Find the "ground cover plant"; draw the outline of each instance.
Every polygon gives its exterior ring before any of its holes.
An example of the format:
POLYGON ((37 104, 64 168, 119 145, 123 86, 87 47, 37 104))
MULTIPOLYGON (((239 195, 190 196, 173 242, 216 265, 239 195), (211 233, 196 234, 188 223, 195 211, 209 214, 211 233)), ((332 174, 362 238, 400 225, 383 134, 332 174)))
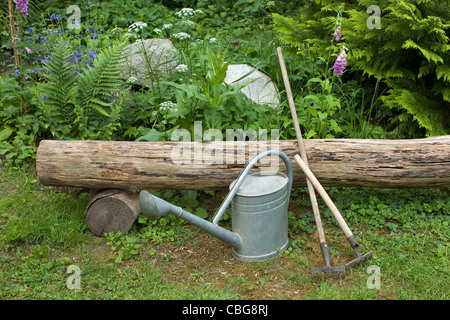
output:
MULTIPOLYGON (((449 189, 396 190, 363 188, 326 188, 356 235, 364 250, 376 252, 372 260, 349 271, 345 280, 310 282, 309 269, 322 265, 316 230, 306 189, 294 189, 289 208, 289 249, 269 261, 248 264, 233 259, 229 246, 171 215, 151 222, 141 214, 128 234, 112 233, 102 238, 95 237, 86 226, 86 207, 89 201, 89 190, 41 186, 34 170, 37 146, 42 139, 153 141, 170 140, 173 131, 181 128, 193 133, 194 121, 201 121, 203 129, 254 129, 279 130, 280 139, 296 139, 276 52, 278 45, 283 49, 304 138, 349 138, 406 139, 449 134, 448 63, 448 1, 380 1, 381 30, 368 10, 371 1, 268 1, 262 0, 174 1, 31 1, 12 1, 14 24, 12 29, 7 0, 0 4, 0 295, 4 299, 375 299, 449 299, 449 189), (147 62, 145 72, 153 82, 151 87, 138 86, 134 77, 121 79, 123 50, 128 44, 141 44, 148 38, 170 39, 177 50, 172 54, 179 65, 163 77, 147 62), (236 87, 224 82, 228 64, 247 63, 270 76, 280 93, 280 107, 257 104, 239 90, 251 81, 236 87), (82 272, 79 278, 71 277, 76 270, 82 272)), ((193 191, 157 190, 160 196, 204 218, 210 218, 225 196, 221 191, 193 191)), ((333 264, 338 265, 353 259, 353 254, 327 207, 320 202, 333 264)), ((228 210, 221 223, 230 228, 230 215, 228 210)))
MULTIPOLYGON (((102 238, 94 236, 85 225, 85 211, 90 195, 77 189, 67 190, 41 186, 31 170, 11 171, 2 166, 1 171, 0 225, 1 236, 0 257, 1 261, 0 292, 2 299, 270 299, 364 299, 445 300, 449 298, 449 193, 444 190, 402 190, 347 188, 326 188, 353 230, 358 230, 357 236, 364 250, 374 250, 374 259, 348 271, 344 280, 323 280, 316 282, 310 281, 310 268, 322 266, 316 229, 309 207, 309 197, 304 188, 294 190, 289 210, 289 248, 278 257, 263 262, 247 263, 233 260, 230 247, 217 239, 173 216, 169 216, 152 222, 142 215, 127 235, 115 233, 102 238), (80 288, 71 289, 70 266, 76 266, 81 269, 80 288), (376 269, 380 273, 379 281, 374 277, 376 269)), ((174 190, 165 190, 158 195, 193 212, 200 207, 210 216, 217 209, 225 194, 220 192, 200 193, 194 198, 174 190)), ((333 264, 341 265, 353 259, 353 254, 344 236, 323 204, 320 203, 333 264)), ((230 228, 228 217, 223 226, 230 228)))

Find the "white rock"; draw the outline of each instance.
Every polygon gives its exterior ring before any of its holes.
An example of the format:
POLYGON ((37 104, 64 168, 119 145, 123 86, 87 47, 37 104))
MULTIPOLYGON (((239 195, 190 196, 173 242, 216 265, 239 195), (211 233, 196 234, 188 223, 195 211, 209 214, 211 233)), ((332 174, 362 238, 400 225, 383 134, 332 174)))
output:
POLYGON ((235 86, 241 83, 251 80, 255 80, 249 85, 241 89, 242 92, 256 103, 261 104, 266 104, 276 108, 280 103, 277 89, 270 78, 265 74, 255 69, 251 66, 246 64, 230 64, 228 67, 227 74, 225 79, 225 83, 235 86), (253 70, 255 70, 250 74, 241 80, 234 83, 233 82, 248 73, 253 70))
POLYGON ((121 76, 125 80, 134 77, 137 79, 134 83, 145 87, 151 87, 153 82, 155 81, 155 76, 162 77, 178 65, 178 60, 174 58, 177 51, 173 44, 170 40, 166 39, 152 38, 154 39, 138 40, 136 42, 125 47, 124 52, 126 56, 125 64, 126 64, 121 76), (148 60, 150 62, 150 66, 146 65, 148 60), (151 75, 152 71, 154 73, 152 79, 151 75))

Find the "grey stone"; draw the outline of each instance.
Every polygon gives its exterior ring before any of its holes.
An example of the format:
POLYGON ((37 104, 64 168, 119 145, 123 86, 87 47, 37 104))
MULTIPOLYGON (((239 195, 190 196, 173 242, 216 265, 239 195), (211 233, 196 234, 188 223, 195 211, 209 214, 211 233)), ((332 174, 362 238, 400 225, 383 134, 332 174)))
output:
POLYGON ((225 81, 229 85, 237 86, 237 85, 250 80, 255 80, 251 83, 240 90, 257 104, 267 104, 274 108, 276 108, 280 103, 278 91, 269 76, 255 69, 251 66, 247 64, 229 64, 225 81), (250 72, 250 71, 254 71, 246 77, 234 83, 233 82, 250 72))
POLYGON ((134 43, 129 45, 124 48, 124 52, 126 57, 124 64, 124 70, 121 75, 121 76, 125 81, 132 77, 136 78, 134 84, 146 87, 151 87, 157 77, 161 78, 176 67, 178 65, 178 61, 175 57, 177 50, 171 41, 167 39, 152 38, 154 39, 138 40, 134 43))

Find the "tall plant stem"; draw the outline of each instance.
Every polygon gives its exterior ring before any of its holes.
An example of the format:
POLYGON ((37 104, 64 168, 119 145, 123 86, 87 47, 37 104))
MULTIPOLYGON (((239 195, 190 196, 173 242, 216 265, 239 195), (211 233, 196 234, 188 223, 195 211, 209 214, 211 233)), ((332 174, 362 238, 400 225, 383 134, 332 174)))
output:
POLYGON ((13 44, 13 47, 15 59, 15 63, 18 68, 20 68, 20 64, 19 55, 17 44, 17 38, 15 25, 13 13, 13 4, 12 0, 8 0, 9 15, 10 21, 11 36, 13 44))

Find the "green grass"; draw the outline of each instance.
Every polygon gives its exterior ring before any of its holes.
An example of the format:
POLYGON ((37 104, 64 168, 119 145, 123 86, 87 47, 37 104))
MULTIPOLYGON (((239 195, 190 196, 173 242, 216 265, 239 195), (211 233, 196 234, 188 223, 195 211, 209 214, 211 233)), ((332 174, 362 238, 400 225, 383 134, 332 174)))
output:
MULTIPOLYGON (((449 299, 449 239, 450 205, 448 190, 395 190, 352 188, 328 189, 329 194, 345 217, 361 245, 363 252, 374 250, 374 258, 348 271, 345 279, 310 282, 309 269, 322 265, 313 218, 309 210, 308 197, 304 189, 295 189, 291 199, 289 229, 291 245, 288 251, 273 259, 256 263, 245 263, 233 259, 230 248, 218 240, 176 218, 166 217, 163 221, 151 222, 141 216, 127 235, 113 234, 103 238, 95 237, 86 226, 85 217, 89 194, 70 190, 58 193, 56 188, 44 187, 40 185, 33 170, 13 170, 2 167, 0 171, 0 300, 25 299, 98 299, 102 300, 135 299, 212 299, 228 300, 233 299, 366 299, 370 300, 393 299, 403 300, 430 299, 449 299), (80 267, 80 290, 70 290, 66 285, 72 274, 66 272, 71 264, 80 267), (379 288, 372 288, 368 266, 375 266, 380 269, 379 288)), ((353 259, 354 255, 332 217, 322 204, 327 239, 330 245, 332 264, 339 265, 353 259)), ((218 194, 203 194, 194 199, 171 190, 162 194, 180 205, 205 208, 210 212, 220 201, 218 194)))

